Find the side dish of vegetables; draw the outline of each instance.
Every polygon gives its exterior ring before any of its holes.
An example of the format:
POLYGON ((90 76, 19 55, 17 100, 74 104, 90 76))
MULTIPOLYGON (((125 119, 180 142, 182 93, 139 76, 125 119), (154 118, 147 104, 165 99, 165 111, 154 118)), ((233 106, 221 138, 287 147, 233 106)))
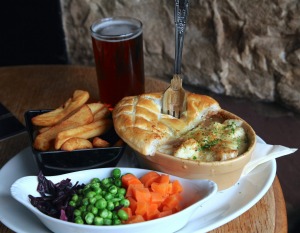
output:
POLYGON ((30 203, 44 213, 55 218, 80 224, 95 225, 116 225, 136 223, 155 219, 170 215, 179 211, 182 209, 181 203, 183 187, 178 180, 171 181, 169 175, 159 173, 154 171, 150 171, 139 177, 131 173, 122 174, 121 168, 114 168, 111 172, 110 176, 101 179, 96 177, 91 179, 89 183, 81 184, 77 182, 73 185, 70 179, 66 179, 55 184, 49 180, 40 172, 38 176, 38 185, 37 190, 41 196, 36 198, 29 194, 30 203))

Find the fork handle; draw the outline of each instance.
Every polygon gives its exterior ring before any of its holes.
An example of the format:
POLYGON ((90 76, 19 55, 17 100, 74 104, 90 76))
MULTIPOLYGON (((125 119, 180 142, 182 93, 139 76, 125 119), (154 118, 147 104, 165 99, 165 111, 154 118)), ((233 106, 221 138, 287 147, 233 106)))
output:
POLYGON ((189 0, 175 0, 175 9, 174 13, 175 27, 175 65, 174 70, 175 68, 175 74, 181 74, 181 66, 182 52, 183 46, 184 36, 189 8, 189 0))

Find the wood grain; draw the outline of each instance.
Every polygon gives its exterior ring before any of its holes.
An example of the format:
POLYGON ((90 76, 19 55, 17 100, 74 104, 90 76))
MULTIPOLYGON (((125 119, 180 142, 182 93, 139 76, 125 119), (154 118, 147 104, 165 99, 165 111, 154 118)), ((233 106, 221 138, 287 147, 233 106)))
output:
MULTIPOLYGON (((55 108, 65 101, 72 94, 75 89, 81 89, 89 91, 91 96, 90 101, 97 101, 98 97, 98 92, 94 67, 80 66, 65 66, 28 66, 6 67, 0 68, 0 100, 24 125, 24 112, 30 109, 34 109, 55 108)), ((281 188, 279 181, 276 176, 273 184, 269 190, 259 202, 246 212, 237 218, 226 224, 212 231, 213 233, 246 232, 282 233, 287 232, 287 219, 285 203, 281 188)), ((7 139, 0 142, 0 168, 17 153, 29 145, 29 141, 26 132, 11 138, 7 139)), ((164 91, 168 86, 168 84, 157 79, 148 77, 146 80, 146 92, 164 91)), ((0 223, 0 232, 8 233, 12 231, 0 223)))

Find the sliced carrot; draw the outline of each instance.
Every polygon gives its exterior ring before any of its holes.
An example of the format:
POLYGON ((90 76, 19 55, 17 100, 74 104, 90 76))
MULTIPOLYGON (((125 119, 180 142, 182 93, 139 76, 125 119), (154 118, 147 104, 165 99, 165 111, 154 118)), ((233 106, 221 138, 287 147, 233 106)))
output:
POLYGON ((173 181, 172 186, 172 194, 181 193, 183 191, 183 187, 182 186, 178 180, 174 180, 176 181, 173 181))
POLYGON ((178 194, 171 194, 173 195, 169 195, 163 202, 162 205, 168 207, 170 209, 178 209, 179 203, 180 203, 180 199, 181 199, 178 194))
POLYGON ((161 194, 164 198, 167 195, 168 191, 168 183, 161 183, 153 182, 151 185, 151 189, 153 192, 157 192, 161 194))
POLYGON ((131 209, 133 214, 135 214, 135 211, 137 206, 137 202, 133 197, 130 196, 126 198, 130 201, 130 206, 129 206, 131 209))
POLYGON ((129 188, 127 187, 131 184, 141 184, 141 181, 134 175, 130 173, 123 175, 122 178, 122 184, 125 188, 129 188))
POLYGON ((158 209, 158 204, 152 204, 154 203, 150 204, 149 204, 145 218, 147 219, 145 220, 151 220, 156 218, 156 216, 161 212, 158 209))
POLYGON ((173 183, 169 183, 168 186, 167 194, 168 193, 169 194, 173 194, 173 183))
POLYGON ((180 202, 182 198, 181 195, 183 188, 179 181, 176 180, 172 182, 170 180, 170 176, 166 174, 160 174, 154 171, 150 171, 142 176, 141 178, 138 178, 132 174, 127 174, 122 176, 122 184, 126 189, 126 197, 130 202, 129 207, 123 209, 128 213, 129 219, 123 223, 135 223, 163 217, 170 215, 177 212, 181 210, 180 206, 180 202))
POLYGON ((165 174, 161 174, 160 177, 159 181, 157 182, 162 183, 170 184, 168 183, 170 183, 170 179, 169 175, 165 174))
POLYGON ((157 181, 160 177, 160 173, 159 175, 158 173, 154 171, 151 171, 147 173, 140 178, 140 180, 144 185, 145 187, 149 188, 153 182, 157 181))
POLYGON ((137 200, 135 201, 142 202, 150 202, 151 198, 151 196, 150 192, 148 188, 140 188, 138 187, 133 190, 133 197, 137 200))
POLYGON ((127 190, 125 196, 126 197, 133 196, 133 190, 135 190, 137 188, 144 188, 144 186, 141 182, 140 184, 129 184, 128 188, 127 186, 127 190))
POLYGON ((140 215, 145 216, 147 213, 149 204, 147 203, 149 202, 144 202, 138 201, 137 203, 137 207, 135 211, 136 216, 137 215, 140 215))
POLYGON ((162 203, 164 199, 161 193, 155 192, 150 192, 151 196, 151 203, 158 204, 162 203))

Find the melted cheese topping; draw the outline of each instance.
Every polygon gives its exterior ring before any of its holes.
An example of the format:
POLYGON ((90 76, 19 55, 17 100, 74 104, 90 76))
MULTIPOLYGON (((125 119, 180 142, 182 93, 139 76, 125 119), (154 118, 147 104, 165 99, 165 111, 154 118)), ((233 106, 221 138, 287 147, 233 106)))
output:
POLYGON ((235 119, 229 119, 222 122, 219 118, 210 118, 201 123, 196 127, 188 132, 180 138, 174 140, 159 148, 160 152, 169 154, 179 158, 210 162, 211 161, 222 161, 234 158, 246 151, 248 145, 246 133, 242 126, 242 121, 235 119))

